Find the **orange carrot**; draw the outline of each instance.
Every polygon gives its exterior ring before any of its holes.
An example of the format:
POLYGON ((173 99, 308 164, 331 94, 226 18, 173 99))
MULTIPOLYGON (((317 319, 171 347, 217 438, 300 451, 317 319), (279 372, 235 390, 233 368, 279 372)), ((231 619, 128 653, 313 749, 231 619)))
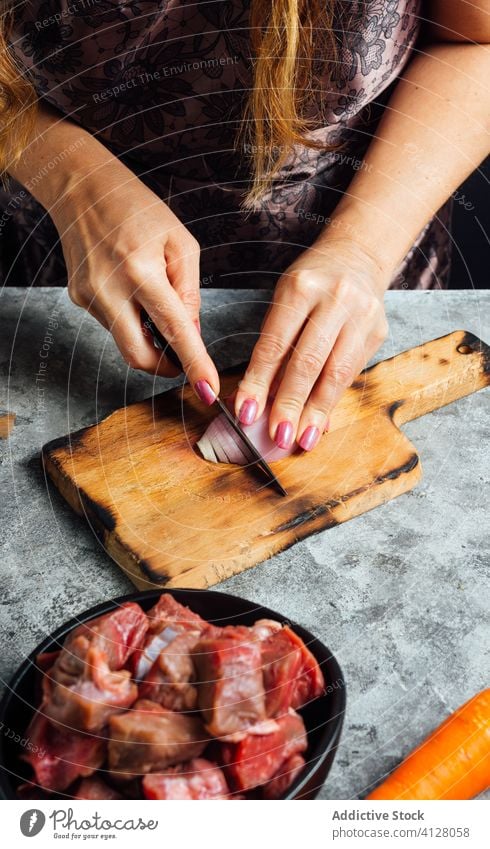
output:
POLYGON ((471 799, 490 787, 490 689, 485 689, 460 707, 423 741, 420 746, 403 761, 388 778, 365 798, 370 799, 390 800, 471 799))

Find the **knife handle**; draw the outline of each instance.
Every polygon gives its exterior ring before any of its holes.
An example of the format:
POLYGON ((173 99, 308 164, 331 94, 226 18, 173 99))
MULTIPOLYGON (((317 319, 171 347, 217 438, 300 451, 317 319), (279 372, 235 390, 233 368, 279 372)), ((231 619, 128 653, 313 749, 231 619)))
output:
POLYGON ((141 319, 142 325, 148 329, 152 335, 154 341, 171 363, 182 372, 183 368, 179 357, 167 341, 146 311, 142 308, 141 313, 141 319))

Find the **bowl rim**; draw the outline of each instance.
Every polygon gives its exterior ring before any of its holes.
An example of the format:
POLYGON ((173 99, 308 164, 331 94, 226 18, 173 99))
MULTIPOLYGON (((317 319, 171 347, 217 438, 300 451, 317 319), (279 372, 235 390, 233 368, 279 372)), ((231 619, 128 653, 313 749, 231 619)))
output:
MULTIPOLYGON (((171 593, 178 601, 180 596, 203 595, 224 601, 229 599, 256 609, 260 618, 271 618, 288 625, 301 637, 322 667, 328 667, 329 677, 340 685, 327 694, 332 705, 330 713, 319 733, 317 743, 309 754, 308 762, 280 800, 301 799, 301 793, 307 786, 314 775, 337 746, 340 738, 346 706, 346 690, 344 677, 337 659, 322 641, 303 626, 266 606, 233 594, 209 589, 173 588, 166 587, 132 592, 100 602, 72 617, 49 634, 35 647, 19 666, 8 681, 0 702, 0 729, 6 725, 5 720, 13 700, 20 697, 17 691, 23 679, 37 669, 36 659, 38 655, 54 649, 52 644, 61 643, 75 627, 113 610, 125 603, 132 602, 139 604, 151 601, 155 602, 163 593, 171 593), (325 658, 319 658, 315 652, 320 648, 325 658)), ((15 774, 5 767, 5 737, 0 733, 0 799, 15 799, 15 786, 12 778, 15 774)), ((37 709, 29 706, 33 713, 37 709)))

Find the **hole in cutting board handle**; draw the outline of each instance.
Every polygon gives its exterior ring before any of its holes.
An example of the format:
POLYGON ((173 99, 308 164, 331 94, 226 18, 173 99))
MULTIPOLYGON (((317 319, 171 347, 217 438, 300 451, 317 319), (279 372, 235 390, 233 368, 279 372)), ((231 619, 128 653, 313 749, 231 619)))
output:
POLYGON ((473 349, 468 345, 464 344, 459 344, 461 345, 458 345, 456 350, 461 354, 466 355, 473 353, 473 349))

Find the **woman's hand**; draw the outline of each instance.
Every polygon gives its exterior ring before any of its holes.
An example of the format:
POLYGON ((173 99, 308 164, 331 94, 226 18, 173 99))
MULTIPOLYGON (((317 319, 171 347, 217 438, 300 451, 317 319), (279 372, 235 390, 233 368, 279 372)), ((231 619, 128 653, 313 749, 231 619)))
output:
POLYGON ((90 313, 112 334, 125 360, 131 367, 171 377, 180 371, 154 346, 151 335, 141 325, 141 309, 145 310, 177 354, 192 385, 204 380, 219 392, 219 379, 215 366, 207 353, 199 331, 199 244, 167 206, 116 158, 104 166, 102 174, 69 183, 61 201, 50 211, 60 235, 68 271, 68 289, 71 299, 90 313))
POLYGON ((269 421, 270 436, 282 448, 290 448, 295 438, 304 450, 312 450, 328 426, 329 415, 345 389, 349 386, 386 337, 387 326, 382 298, 389 281, 374 259, 352 241, 333 241, 308 248, 280 278, 247 370, 240 384, 235 401, 235 410, 242 423, 249 424, 262 414, 268 395, 275 394, 269 421))

